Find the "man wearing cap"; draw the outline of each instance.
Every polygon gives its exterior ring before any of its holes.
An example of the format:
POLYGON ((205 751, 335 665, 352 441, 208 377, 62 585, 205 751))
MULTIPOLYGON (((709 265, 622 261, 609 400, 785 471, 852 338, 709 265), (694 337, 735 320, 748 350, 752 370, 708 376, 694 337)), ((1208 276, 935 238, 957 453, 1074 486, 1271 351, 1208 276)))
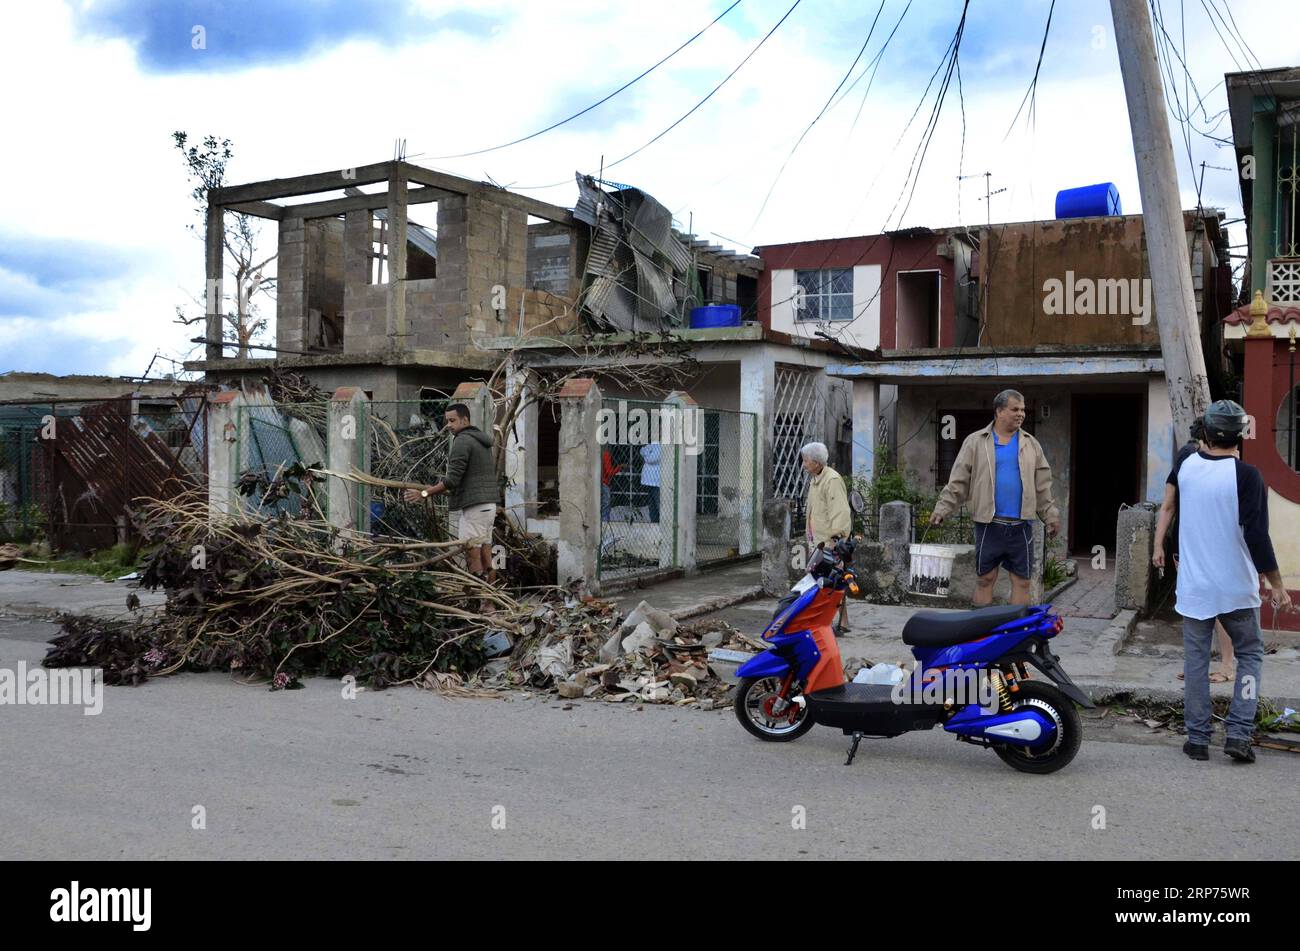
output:
POLYGON ((1263 650, 1259 616, 1261 575, 1268 579, 1275 609, 1291 610, 1291 599, 1283 584, 1269 534, 1267 490, 1259 470, 1237 458, 1246 424, 1245 409, 1231 400, 1221 400, 1210 405, 1203 418, 1204 448, 1177 461, 1167 480, 1177 491, 1180 513, 1177 529, 1179 558, 1175 608, 1184 619, 1184 716, 1188 738, 1182 750, 1194 760, 1207 760, 1212 728, 1212 711, 1208 676, 1212 635, 1217 618, 1231 639, 1236 657, 1236 679, 1226 727, 1225 753, 1237 762, 1254 763, 1255 755, 1251 744, 1260 686, 1263 650))
POLYGON ((1022 428, 1026 415, 1024 397, 1018 392, 1007 388, 994 398, 995 420, 965 439, 929 521, 936 526, 965 503, 969 506, 975 526, 977 584, 972 600, 975 607, 989 606, 1001 566, 1011 574, 1013 604, 1029 604, 1033 554, 1031 519, 1036 515, 1045 523, 1048 534, 1054 538, 1059 529, 1059 512, 1052 497, 1052 470, 1038 441, 1022 428))

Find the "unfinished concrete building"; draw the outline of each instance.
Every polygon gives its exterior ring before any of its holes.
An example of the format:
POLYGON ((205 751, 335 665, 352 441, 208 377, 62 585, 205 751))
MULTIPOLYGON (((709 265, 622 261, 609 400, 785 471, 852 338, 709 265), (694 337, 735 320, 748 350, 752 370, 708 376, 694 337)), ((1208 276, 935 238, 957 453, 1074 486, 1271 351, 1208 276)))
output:
POLYGON ((293 369, 327 391, 354 385, 376 401, 421 400, 451 393, 460 382, 483 378, 497 366, 502 355, 481 349, 478 342, 542 324, 561 330, 576 322, 575 301, 587 228, 575 226, 571 211, 487 184, 432 171, 405 161, 390 162, 216 189, 209 196, 205 270, 209 283, 222 280, 224 219, 227 212, 249 214, 278 223, 277 288, 274 355, 234 359, 220 342, 222 327, 220 295, 208 294, 206 358, 186 365, 203 371, 211 382, 237 383, 273 368, 293 369), (286 203, 282 200, 310 196, 316 200, 286 203))

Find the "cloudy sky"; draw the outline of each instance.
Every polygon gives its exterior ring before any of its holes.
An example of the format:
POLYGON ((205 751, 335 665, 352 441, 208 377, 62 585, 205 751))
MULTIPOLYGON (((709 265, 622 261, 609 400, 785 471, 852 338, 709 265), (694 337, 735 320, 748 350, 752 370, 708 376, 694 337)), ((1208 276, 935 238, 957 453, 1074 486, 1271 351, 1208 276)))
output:
MULTIPOLYGON (((924 92, 953 37, 964 5, 955 0, 802 0, 727 84, 659 141, 615 165, 682 117, 754 50, 795 0, 743 0, 681 53, 627 91, 575 121, 521 145, 468 157, 448 157, 509 142, 573 114, 617 88, 711 23, 733 0, 658 0, 656 4, 563 0, 481 0, 465 3, 407 0, 54 0, 12 7, 0 36, 0 88, 5 88, 5 147, 0 150, 0 370, 142 374, 156 352, 178 360, 193 350, 173 313, 203 288, 203 245, 190 232, 194 206, 171 132, 229 137, 236 151, 226 179, 232 184, 384 161, 400 137, 413 161, 474 179, 489 179, 559 205, 573 204, 573 171, 597 172, 603 155, 608 179, 642 186, 710 240, 734 247, 985 220, 983 172, 992 172, 994 222, 1051 217, 1057 189, 1101 181, 1117 183, 1127 213, 1141 209, 1107 0, 1057 0, 1038 84, 1034 120, 1012 122, 1034 71, 1051 0, 973 0, 960 46, 961 96, 954 76, 924 159, 917 153, 943 74, 924 92), (849 70, 878 14, 873 36, 834 103, 790 152, 849 70)), ((1209 136, 1230 137, 1222 78, 1255 57, 1266 67, 1300 64, 1300 17, 1290 0, 1163 0, 1163 24, 1188 72, 1176 62, 1178 95, 1194 106, 1189 158, 1181 121, 1173 123, 1183 206, 1195 207, 1201 161, 1206 163, 1201 201, 1241 215, 1235 175, 1231 151, 1209 136)))

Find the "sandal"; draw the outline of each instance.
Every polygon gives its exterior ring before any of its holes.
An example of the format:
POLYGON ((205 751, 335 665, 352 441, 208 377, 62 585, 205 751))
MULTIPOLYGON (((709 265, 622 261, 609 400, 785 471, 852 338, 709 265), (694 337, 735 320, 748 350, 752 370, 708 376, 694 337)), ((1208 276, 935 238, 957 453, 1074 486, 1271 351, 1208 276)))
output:
POLYGON ((1210 683, 1215 684, 1229 683, 1233 682, 1235 678, 1219 671, 1215 671, 1210 674, 1208 679, 1210 683))

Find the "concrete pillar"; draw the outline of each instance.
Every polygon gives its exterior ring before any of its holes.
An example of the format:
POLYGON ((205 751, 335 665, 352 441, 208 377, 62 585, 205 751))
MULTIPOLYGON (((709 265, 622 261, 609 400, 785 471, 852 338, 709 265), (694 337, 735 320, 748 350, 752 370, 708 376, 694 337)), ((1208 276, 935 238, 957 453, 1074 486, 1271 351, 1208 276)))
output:
POLYGON ((892 501, 881 506, 879 510, 879 540, 885 548, 885 554, 891 565, 900 587, 907 589, 910 575, 910 546, 913 538, 912 509, 908 503, 901 501, 892 501))
MULTIPOLYGON (((340 387, 334 394, 327 407, 327 438, 328 468, 333 472, 349 473, 354 467, 364 472, 369 472, 368 401, 363 391, 354 387, 340 387)), ((345 532, 369 533, 370 528, 370 510, 371 492, 369 487, 335 477, 329 477, 327 495, 327 516, 329 524, 345 532)))
POLYGON ((559 481, 560 523, 557 544, 557 579, 561 587, 577 581, 587 593, 598 595, 601 588, 596 565, 601 525, 600 494, 600 446, 598 442, 598 418, 602 403, 599 389, 593 379, 570 379, 555 396, 561 408, 559 448, 559 481))
POLYGON ((1274 215, 1276 171, 1275 151, 1277 147, 1277 101, 1272 95, 1255 95, 1252 106, 1252 149, 1256 186, 1252 190, 1252 206, 1250 242, 1251 256, 1251 297, 1258 291, 1268 296, 1269 260, 1276 252, 1275 213, 1274 215))
POLYGON ((386 303, 386 326, 388 349, 405 349, 407 336, 407 323, 405 291, 407 244, 407 183, 399 168, 394 166, 388 182, 386 231, 388 275, 386 303))
POLYGON ((770 401, 775 389, 775 362, 764 346, 747 347, 740 360, 740 383, 739 410, 755 414, 758 428, 758 452, 754 464, 759 475, 759 498, 757 503, 764 512, 765 503, 772 493, 771 460, 768 448, 772 441, 772 417, 770 401))
POLYGON ((471 424, 486 433, 493 433, 496 420, 495 403, 488 385, 483 382, 476 381, 460 383, 453 393, 451 403, 464 403, 470 410, 471 424))
POLYGON ((761 583, 766 595, 779 598, 788 594, 794 580, 792 573, 793 554, 790 540, 791 520, 790 505, 787 500, 775 499, 765 504, 763 508, 762 530, 761 583))
POLYGON ((517 415, 511 428, 506 434, 505 475, 506 479, 505 502, 507 513, 522 530, 526 530, 528 517, 536 504, 538 485, 537 467, 538 405, 529 389, 525 370, 513 364, 506 377, 507 404, 511 405, 517 395, 521 395, 524 403, 517 415))
POLYGON ((1145 497, 1147 501, 1159 502, 1163 501, 1165 481, 1172 467, 1176 452, 1173 421, 1166 379, 1162 376, 1154 376, 1148 379, 1147 410, 1147 431, 1145 497))
POLYGON ((241 391, 222 391, 209 399, 207 414, 208 496, 208 515, 211 522, 235 516, 240 512, 239 497, 234 486, 237 480, 240 409, 244 403, 241 391))
POLYGON ((290 351, 300 351, 305 349, 308 308, 307 284, 308 270, 306 228, 304 218, 286 218, 279 222, 277 257, 275 338, 277 347, 290 351))
POLYGON ((205 237, 205 270, 206 278, 205 301, 205 336, 206 340, 205 355, 206 360, 218 360, 224 357, 221 342, 223 338, 224 310, 222 287, 224 263, 224 208, 210 204, 207 211, 205 237))
POLYGON ((1043 522, 1036 519, 1031 522, 1031 529, 1033 533, 1033 566, 1031 570, 1030 587, 1030 604, 1039 604, 1043 602, 1045 591, 1043 584, 1042 574, 1046 555, 1046 528, 1043 522))
POLYGON ((854 378, 852 382, 853 396, 853 438, 852 467, 854 475, 870 480, 874 478, 876 470, 876 448, 877 422, 880 411, 880 386, 874 379, 854 378))
POLYGON ((1133 609, 1144 612, 1148 609, 1151 589, 1151 576, 1154 569, 1151 565, 1157 512, 1143 508, 1130 508, 1118 512, 1115 566, 1115 601, 1117 610, 1133 609))
POLYGON ((665 406, 673 409, 672 415, 660 414, 661 468, 661 534, 660 567, 682 567, 688 574, 696 570, 696 542, 698 471, 698 460, 703 440, 703 414, 695 400, 685 392, 675 391, 666 398, 665 406), (669 512, 676 513, 671 525, 666 525, 664 515, 669 512))

